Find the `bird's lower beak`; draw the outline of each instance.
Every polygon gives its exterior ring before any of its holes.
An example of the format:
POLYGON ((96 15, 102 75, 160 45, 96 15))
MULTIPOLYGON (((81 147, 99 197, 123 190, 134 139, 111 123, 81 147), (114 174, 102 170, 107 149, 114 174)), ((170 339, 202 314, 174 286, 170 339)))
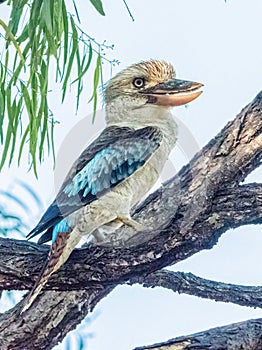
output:
POLYGON ((157 84, 156 86, 147 89, 140 92, 144 94, 148 97, 149 103, 153 103, 159 105, 168 107, 177 106, 183 105, 188 103, 199 97, 202 91, 198 90, 203 86, 203 84, 195 82, 188 81, 176 79, 170 80, 166 82, 157 84))

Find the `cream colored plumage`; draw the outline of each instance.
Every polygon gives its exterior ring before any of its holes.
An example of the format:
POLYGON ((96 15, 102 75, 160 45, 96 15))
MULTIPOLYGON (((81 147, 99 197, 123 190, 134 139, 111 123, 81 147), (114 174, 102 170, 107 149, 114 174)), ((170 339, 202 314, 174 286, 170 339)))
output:
POLYGON ((188 103, 199 96, 201 84, 176 79, 173 67, 165 62, 152 60, 133 65, 119 73, 109 81, 105 89, 105 106, 107 127, 101 134, 80 156, 73 166, 66 178, 55 200, 49 207, 37 226, 29 234, 30 238, 45 231, 39 242, 43 243, 52 237, 52 243, 47 261, 33 289, 25 300, 22 312, 28 309, 50 277, 68 258, 76 245, 83 236, 96 233, 104 227, 113 229, 122 224, 130 225, 138 231, 142 226, 130 217, 131 208, 138 203, 157 181, 170 152, 176 143, 177 135, 177 127, 170 112, 170 107, 188 103))

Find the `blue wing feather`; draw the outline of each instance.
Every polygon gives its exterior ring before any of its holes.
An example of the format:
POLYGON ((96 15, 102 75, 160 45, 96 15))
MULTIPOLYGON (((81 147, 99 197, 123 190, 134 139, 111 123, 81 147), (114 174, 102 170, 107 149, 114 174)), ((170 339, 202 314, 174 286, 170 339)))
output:
POLYGON ((29 233, 28 237, 31 238, 43 231, 47 230, 39 241, 42 243, 46 242, 50 236, 51 230, 54 226, 53 233, 53 240, 56 232, 68 230, 63 219, 75 211, 97 199, 99 194, 105 193, 123 181, 132 174, 148 160, 159 146, 162 139, 162 135, 159 129, 152 127, 147 127, 136 130, 130 128, 113 126, 105 129, 99 137, 82 153, 69 172, 55 200, 47 210, 36 227, 29 233), (61 222, 61 228, 59 222, 61 222))
POLYGON ((70 227, 68 223, 66 218, 64 218, 55 225, 52 232, 52 244, 54 243, 57 237, 58 233, 63 232, 65 232, 64 233, 69 231, 70 227))
POLYGON ((111 187, 118 182, 125 179, 138 169, 138 167, 142 166, 145 162, 152 154, 158 146, 158 145, 147 139, 145 140, 140 140, 134 144, 130 141, 129 143, 125 142, 125 146, 121 145, 121 140, 117 143, 106 148, 97 153, 93 159, 85 165, 85 166, 72 180, 64 189, 64 193, 69 197, 76 196, 83 189, 83 197, 85 197, 90 193, 95 196, 101 192, 111 187))

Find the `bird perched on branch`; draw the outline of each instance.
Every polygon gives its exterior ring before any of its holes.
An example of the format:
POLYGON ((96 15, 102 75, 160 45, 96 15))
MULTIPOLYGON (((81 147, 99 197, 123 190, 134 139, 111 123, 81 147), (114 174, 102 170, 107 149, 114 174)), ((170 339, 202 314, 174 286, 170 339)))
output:
POLYGON ((186 104, 198 97, 201 93, 202 84, 193 82, 176 79, 173 66, 163 61, 152 60, 132 65, 118 74, 110 80, 104 91, 106 118, 107 127, 103 130, 99 137, 87 147, 73 165, 65 179, 54 201, 49 207, 38 224, 29 234, 29 239, 43 232, 38 243, 43 243, 52 240, 48 258, 34 287, 25 300, 22 312, 28 309, 46 283, 51 274, 58 270, 62 264, 66 261, 75 247, 83 236, 92 234, 105 226, 128 225, 139 231, 143 226, 130 217, 131 208, 140 201, 156 182, 169 155, 176 142, 177 136, 177 127, 170 112, 170 107, 186 104))

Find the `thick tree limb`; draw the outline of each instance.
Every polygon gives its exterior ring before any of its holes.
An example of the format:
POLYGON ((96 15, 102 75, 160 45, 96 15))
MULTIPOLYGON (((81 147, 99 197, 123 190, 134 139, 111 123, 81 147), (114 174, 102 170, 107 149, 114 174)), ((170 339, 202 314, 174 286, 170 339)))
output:
MULTIPOLYGON (((22 290, 31 289, 40 271, 48 252, 48 247, 16 240, 0 239, 0 290, 12 290, 17 289, 22 290), (36 259, 39 261, 36 266, 36 259)), ((212 207, 208 219, 204 218, 208 224, 212 226, 214 231, 220 228, 221 224, 231 227, 237 227, 246 224, 255 224, 262 223, 262 184, 248 184, 250 185, 239 186, 219 191, 214 199, 212 207), (223 221, 217 220, 223 217, 223 221)), ((87 276, 90 274, 90 265, 83 262, 79 266, 79 261, 85 253, 87 256, 93 248, 87 249, 75 250, 72 259, 61 270, 50 279, 46 288, 58 290, 73 290, 86 289, 92 284, 87 276)), ((112 279, 108 279, 103 282, 104 287, 112 284, 112 279)), ((114 279, 114 284, 122 283, 122 275, 120 280, 114 279)), ((202 228, 203 224, 200 217, 199 228, 202 228)), ((134 276, 136 272, 136 266, 131 272, 134 276)), ((94 280, 93 284, 98 285, 94 280)), ((196 231, 198 230, 198 226, 196 226, 196 231)), ((109 247, 109 251, 113 250, 109 247)))
MULTIPOLYGON (((117 284, 123 283, 144 274, 153 272, 182 260, 203 249, 210 249, 217 241, 221 234, 230 228, 249 223, 261 223, 261 196, 259 195, 253 200, 254 212, 251 205, 246 205, 243 200, 240 208, 234 203, 229 204, 223 197, 223 190, 230 201, 231 192, 242 196, 238 185, 246 176, 260 164, 262 157, 262 92, 206 146, 172 179, 147 199, 136 211, 134 216, 149 228, 148 232, 143 232, 130 239, 125 245, 117 248, 92 246, 75 252, 64 266, 50 281, 50 285, 59 275, 60 281, 70 286, 75 280, 75 270, 71 267, 78 266, 78 282, 88 281, 88 290, 71 291, 66 293, 62 292, 45 291, 25 314, 18 315, 19 305, 0 318, 0 339, 2 349, 19 349, 21 344, 28 349, 50 349, 64 337, 65 333, 76 326, 91 308, 117 284), (73 304, 72 300, 79 304, 80 311, 73 304), (232 210, 232 215, 227 215, 228 209, 232 210), (77 309, 72 318, 70 314, 77 309), (63 308, 63 316, 60 315, 63 308)), ((10 274, 14 273, 14 267, 20 262, 23 267, 23 276, 19 277, 20 285, 31 286, 42 265, 47 248, 24 242, 6 241, 7 255, 3 257, 10 274)), ((118 232, 118 237, 129 234, 129 230, 125 229, 118 232)), ((248 189, 255 192, 258 188, 254 185, 248 189)), ((0 250, 5 244, 0 240, 0 250)), ((1 276, 3 282, 7 276, 1 276)))
POLYGON ((192 335, 179 337, 160 344, 136 348, 135 350, 148 350, 152 349, 157 350, 205 350, 203 349, 212 350, 238 350, 242 349, 249 350, 257 350, 262 349, 262 319, 251 320, 237 323, 221 327, 214 328, 207 331, 197 333, 192 335))
POLYGON ((257 308, 258 307, 262 308, 262 286, 244 286, 212 281, 198 277, 191 273, 177 272, 166 270, 160 270, 162 271, 157 271, 146 276, 140 277, 135 280, 132 280, 132 283, 139 283, 146 287, 152 288, 157 287, 162 287, 179 293, 183 293, 217 301, 228 302, 244 306, 253 307, 257 308))
POLYGON ((1 349, 15 349, 23 350, 32 349, 50 349, 62 339, 64 338, 66 334, 76 326, 76 319, 79 321, 85 317, 86 313, 90 310, 106 295, 111 291, 110 288, 100 289, 90 288, 88 291, 60 292, 49 291, 41 295, 37 303, 37 312, 33 313, 25 313, 22 317, 19 313, 21 309, 21 303, 16 307, 2 315, 0 323, 0 339, 1 349))

